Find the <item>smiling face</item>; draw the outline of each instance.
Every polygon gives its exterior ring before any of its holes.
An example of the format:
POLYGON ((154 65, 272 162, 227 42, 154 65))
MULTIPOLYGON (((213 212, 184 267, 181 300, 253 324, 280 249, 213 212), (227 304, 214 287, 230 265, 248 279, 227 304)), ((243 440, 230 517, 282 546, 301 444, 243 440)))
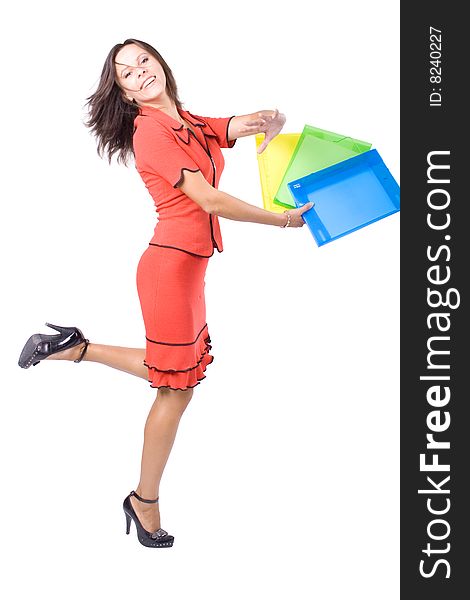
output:
POLYGON ((129 101, 133 99, 139 104, 151 103, 156 101, 166 103, 167 99, 166 88, 166 79, 164 71, 157 59, 149 52, 141 47, 133 43, 125 46, 118 52, 115 59, 116 81, 123 90, 124 94, 129 101))

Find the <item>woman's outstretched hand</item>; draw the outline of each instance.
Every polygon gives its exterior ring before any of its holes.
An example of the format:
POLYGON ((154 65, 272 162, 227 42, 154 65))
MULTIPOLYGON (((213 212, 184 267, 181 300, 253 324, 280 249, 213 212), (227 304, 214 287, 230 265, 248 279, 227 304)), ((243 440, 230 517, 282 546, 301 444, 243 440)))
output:
POLYGON ((254 118, 243 121, 241 132, 250 134, 265 133, 265 137, 257 151, 259 153, 263 152, 268 144, 281 130, 285 123, 286 119, 285 115, 279 112, 277 108, 274 110, 264 110, 254 114, 254 118))
POLYGON ((289 227, 302 227, 305 223, 302 217, 302 214, 309 210, 309 209, 313 207, 314 203, 309 201, 308 203, 299 208, 293 209, 284 210, 284 214, 290 215, 290 220, 289 227))

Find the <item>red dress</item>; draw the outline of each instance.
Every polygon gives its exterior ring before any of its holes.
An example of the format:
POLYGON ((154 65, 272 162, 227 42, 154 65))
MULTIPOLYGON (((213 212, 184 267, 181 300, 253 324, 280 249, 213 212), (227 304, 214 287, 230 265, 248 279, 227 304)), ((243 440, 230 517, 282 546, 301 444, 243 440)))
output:
POLYGON ((207 365, 213 361, 206 315, 204 288, 204 278, 208 261, 214 250, 223 251, 222 237, 217 216, 208 214, 177 187, 183 178, 184 170, 200 171, 213 187, 217 187, 224 164, 224 158, 220 148, 231 148, 237 140, 227 141, 229 122, 234 117, 220 118, 199 117, 181 109, 178 113, 193 126, 194 133, 159 109, 141 106, 135 122, 135 130, 133 139, 136 167, 155 203, 158 219, 152 239, 141 257, 137 268, 136 281, 146 332, 146 352, 144 363, 148 369, 150 387, 157 388, 164 387, 183 390, 194 387, 204 378, 207 365))

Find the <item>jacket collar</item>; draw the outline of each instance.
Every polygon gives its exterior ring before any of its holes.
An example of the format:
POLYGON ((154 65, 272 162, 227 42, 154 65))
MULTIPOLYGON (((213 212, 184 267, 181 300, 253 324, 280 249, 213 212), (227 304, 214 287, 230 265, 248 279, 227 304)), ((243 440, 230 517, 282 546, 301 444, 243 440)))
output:
MULTIPOLYGON (((172 129, 180 140, 187 144, 190 142, 190 134, 189 129, 161 110, 150 106, 141 106, 138 113, 144 116, 149 116, 166 125, 172 129)), ((213 137, 217 137, 217 135, 203 119, 195 116, 186 110, 179 109, 178 112, 182 118, 189 122, 194 128, 199 127, 204 136, 213 137)))

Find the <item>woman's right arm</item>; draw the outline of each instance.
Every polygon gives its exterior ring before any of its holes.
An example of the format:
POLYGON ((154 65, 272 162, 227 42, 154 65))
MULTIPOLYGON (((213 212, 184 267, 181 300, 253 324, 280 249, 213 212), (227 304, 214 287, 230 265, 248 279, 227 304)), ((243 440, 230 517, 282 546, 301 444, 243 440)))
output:
POLYGON ((302 227, 305 223, 301 215, 312 207, 314 203, 308 203, 301 208, 289 209, 284 213, 275 213, 250 204, 213 187, 209 184, 200 171, 192 172, 185 170, 183 180, 178 187, 190 198, 202 207, 205 212, 233 220, 280 226, 286 226, 288 213, 290 217, 290 227, 302 227))

